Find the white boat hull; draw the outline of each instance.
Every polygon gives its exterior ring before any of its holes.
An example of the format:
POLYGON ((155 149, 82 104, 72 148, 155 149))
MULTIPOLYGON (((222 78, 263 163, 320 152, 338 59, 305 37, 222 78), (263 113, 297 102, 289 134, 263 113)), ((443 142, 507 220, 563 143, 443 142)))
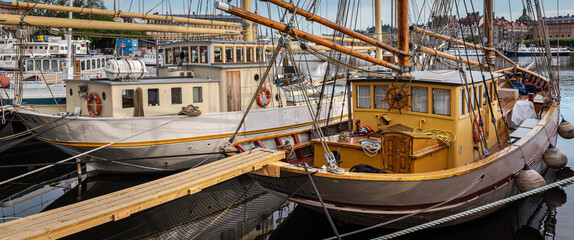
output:
MULTIPOLYGON (((56 121, 60 116, 41 114, 27 110, 18 110, 17 115, 29 129, 48 123, 46 126, 34 131, 37 139, 50 143, 68 153, 74 155, 97 148, 101 148, 84 156, 84 160, 95 161, 89 164, 101 171, 123 173, 142 173, 172 171, 190 168, 219 159, 218 147, 227 141, 235 130, 243 115, 242 111, 234 112, 208 113, 195 117, 180 115, 144 117, 78 117, 70 116, 56 121), (124 160, 136 158, 139 160, 124 160), (107 143, 112 145, 104 147, 107 143)), ((311 129, 312 125, 312 120, 305 105, 270 109, 254 110, 249 113, 243 126, 238 134, 238 138, 289 130, 311 129)), ((333 113, 346 113, 342 101, 334 101, 333 113)), ((327 107, 323 107, 320 119, 324 121, 327 117, 327 107)), ((340 122, 341 117, 331 115, 331 123, 340 122)))

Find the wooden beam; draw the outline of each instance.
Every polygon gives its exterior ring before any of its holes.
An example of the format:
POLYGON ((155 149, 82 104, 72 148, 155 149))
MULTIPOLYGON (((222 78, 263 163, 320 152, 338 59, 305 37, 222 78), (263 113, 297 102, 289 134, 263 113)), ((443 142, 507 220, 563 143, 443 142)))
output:
POLYGON ((82 14, 103 15, 122 17, 137 18, 142 19, 163 21, 174 22, 178 22, 190 24, 198 24, 219 26, 242 27, 240 23, 220 21, 200 19, 191 18, 177 17, 162 15, 148 14, 106 10, 86 8, 77 7, 73 7, 54 5, 36 3, 20 2, 11 2, 11 5, 15 7, 27 9, 42 9, 66 12, 73 12, 82 14))
POLYGON ((0 239, 58 239, 109 222, 121 219, 150 208, 199 191, 203 189, 235 177, 261 168, 268 164, 281 160, 285 157, 285 152, 266 149, 254 149, 254 150, 239 154, 208 164, 163 178, 85 201, 18 219, 0 224, 0 239))
POLYGON ((0 14, 0 24, 7 25, 18 25, 22 24, 39 27, 69 28, 80 29, 116 30, 137 31, 168 32, 190 33, 203 34, 217 34, 236 35, 241 34, 241 32, 221 29, 212 29, 191 27, 148 24, 126 23, 90 20, 81 20, 77 19, 71 20, 63 18, 28 16, 22 18, 18 15, 12 15, 0 14))
POLYGON ((425 53, 439 57, 451 60, 458 62, 463 61, 461 62, 475 66, 476 66, 487 67, 483 65, 476 61, 468 60, 467 59, 437 51, 433 49, 427 48, 422 46, 418 46, 418 50, 419 50, 425 53))
POLYGON ((341 52, 373 63, 379 65, 389 68, 395 71, 400 69, 395 65, 360 52, 355 51, 347 47, 316 37, 316 36, 278 22, 265 18, 261 16, 221 2, 216 2, 216 8, 223 11, 260 24, 270 27, 283 32, 286 32, 292 36, 305 39, 341 52))
POLYGON ((341 32, 352 37, 360 40, 382 49, 384 49, 392 53, 400 55, 409 56, 413 56, 407 51, 403 51, 400 49, 398 49, 374 39, 361 34, 357 32, 339 25, 321 17, 317 15, 304 10, 284 1, 280 0, 260 0, 270 2, 288 10, 293 13, 306 17, 308 21, 313 21, 319 23, 337 31, 341 32))

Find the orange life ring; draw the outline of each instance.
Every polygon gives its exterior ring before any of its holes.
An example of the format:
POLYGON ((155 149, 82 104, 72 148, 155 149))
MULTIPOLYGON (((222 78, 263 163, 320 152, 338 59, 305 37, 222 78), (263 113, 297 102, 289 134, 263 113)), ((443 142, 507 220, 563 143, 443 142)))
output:
POLYGON ((90 115, 91 116, 99 116, 101 112, 102 108, 101 102, 100 98, 97 93, 93 92, 91 92, 87 100, 87 108, 90 115), (93 102, 95 101, 95 105, 93 102))
POLYGON ((270 102, 271 98, 271 91, 265 87, 262 87, 259 91, 257 95, 257 102, 259 106, 263 107, 267 106, 270 102), (262 96, 263 91, 265 94, 265 96, 262 96))
POLYGON ((484 124, 482 116, 481 116, 477 114, 474 120, 473 125, 473 133, 474 141, 477 142, 484 138, 484 124))

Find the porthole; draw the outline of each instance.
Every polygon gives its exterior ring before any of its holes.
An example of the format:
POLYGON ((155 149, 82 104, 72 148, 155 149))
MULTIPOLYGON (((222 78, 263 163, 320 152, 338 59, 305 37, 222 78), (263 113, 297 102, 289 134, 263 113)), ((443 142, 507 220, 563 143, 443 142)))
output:
POLYGON ((102 92, 102 99, 105 100, 106 100, 106 93, 104 92, 102 92))
POLYGON ((71 89, 69 89, 69 93, 71 97, 73 94, 73 90, 71 89))
POLYGON ((257 81, 259 80, 259 74, 255 74, 254 76, 254 80, 257 81))

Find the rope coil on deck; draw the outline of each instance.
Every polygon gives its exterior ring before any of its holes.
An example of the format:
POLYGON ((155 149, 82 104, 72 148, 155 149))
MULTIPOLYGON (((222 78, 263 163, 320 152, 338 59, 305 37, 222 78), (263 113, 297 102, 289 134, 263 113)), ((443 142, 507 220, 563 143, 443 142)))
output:
POLYGON ((456 135, 452 132, 447 130, 435 129, 421 130, 423 129, 417 127, 417 128, 413 129, 413 132, 425 134, 437 139, 444 143, 447 147, 450 147, 451 143, 456 140, 456 135))

